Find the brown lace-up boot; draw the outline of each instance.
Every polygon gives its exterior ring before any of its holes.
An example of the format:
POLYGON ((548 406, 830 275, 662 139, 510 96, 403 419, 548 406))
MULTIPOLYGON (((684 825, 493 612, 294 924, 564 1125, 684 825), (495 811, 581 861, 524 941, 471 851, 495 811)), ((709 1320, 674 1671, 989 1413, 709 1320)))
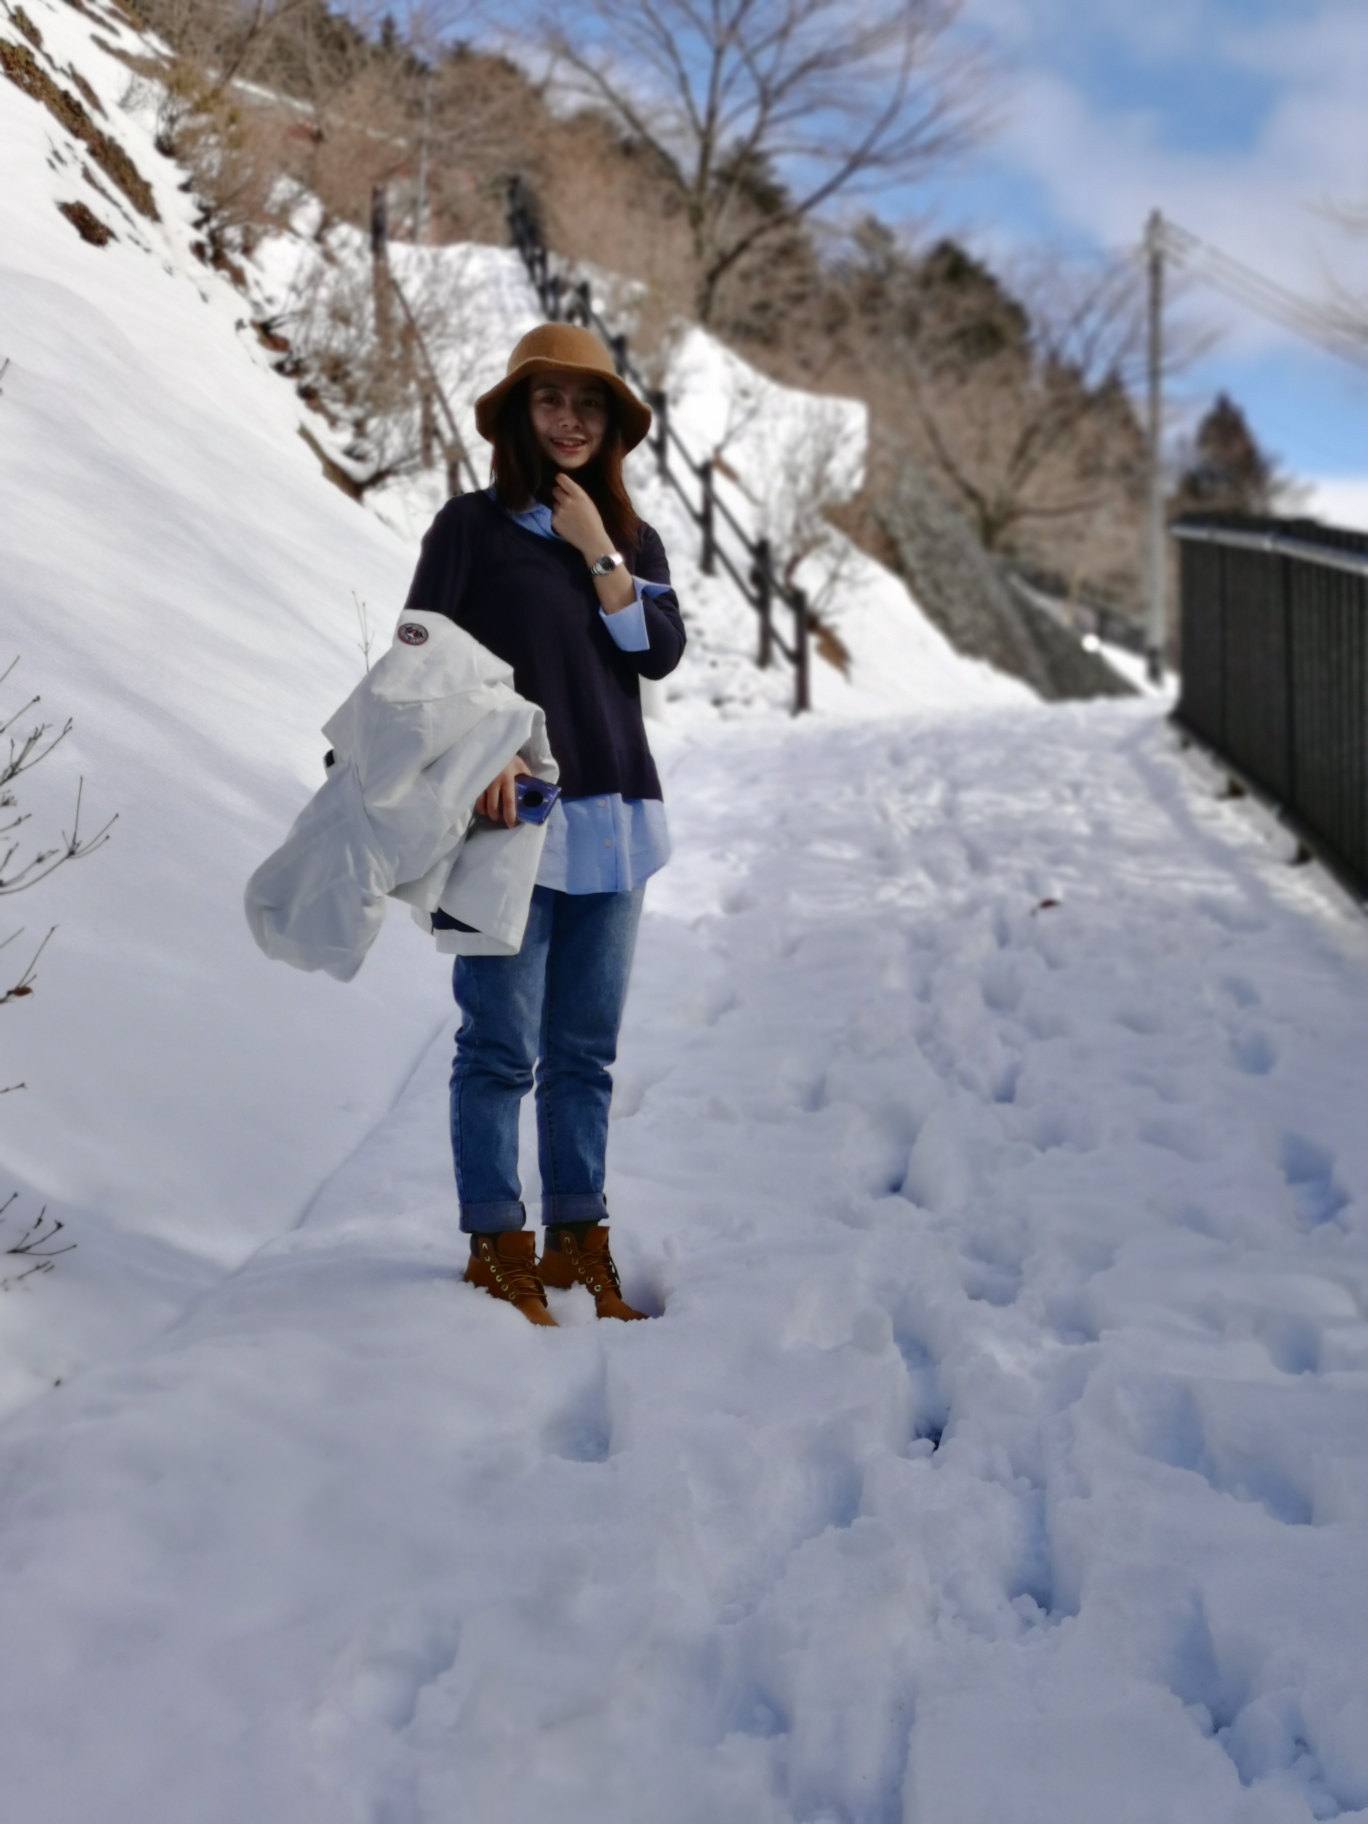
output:
POLYGON ((610 1317, 623 1320, 644 1319, 647 1314, 630 1306, 621 1297, 619 1276, 610 1252, 608 1227, 602 1224, 588 1225, 580 1241, 571 1227, 547 1225, 545 1246, 538 1269, 545 1286, 564 1291, 577 1283, 585 1285, 594 1297, 598 1318, 610 1317))
POLYGON ((464 1277, 466 1282, 483 1288, 496 1298, 511 1303, 533 1324, 556 1327, 556 1321, 548 1309, 543 1286, 535 1261, 535 1235, 526 1229, 473 1236, 474 1246, 464 1277))

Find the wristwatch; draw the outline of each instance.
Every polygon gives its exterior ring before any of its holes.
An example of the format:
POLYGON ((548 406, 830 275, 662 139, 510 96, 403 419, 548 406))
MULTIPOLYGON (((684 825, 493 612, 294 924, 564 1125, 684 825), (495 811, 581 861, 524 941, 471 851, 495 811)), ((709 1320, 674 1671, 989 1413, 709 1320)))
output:
POLYGON ((620 553, 614 551, 605 553, 588 566, 590 574, 594 576, 605 576, 624 564, 625 560, 620 553))

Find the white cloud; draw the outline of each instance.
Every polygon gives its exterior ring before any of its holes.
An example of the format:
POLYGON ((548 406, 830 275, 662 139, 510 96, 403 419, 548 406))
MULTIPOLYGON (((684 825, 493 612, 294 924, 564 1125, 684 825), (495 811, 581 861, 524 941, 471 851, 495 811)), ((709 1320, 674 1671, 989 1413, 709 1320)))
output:
MULTIPOLYGON (((1291 11, 1252 25, 1234 16, 1230 4, 1159 0, 1139 8, 1130 0, 1093 0, 1084 16, 1077 0, 974 0, 968 18, 996 40, 1008 71, 1000 131, 978 161, 984 181, 1033 179, 1061 230, 1116 247, 1136 243, 1149 210, 1156 206, 1198 235, 1304 296, 1325 298, 1336 281, 1368 298, 1368 237, 1355 241, 1328 217, 1326 204, 1368 198, 1368 8, 1359 0, 1327 0, 1309 15, 1291 11), (1247 148, 1202 146, 1199 122, 1188 123, 1180 107, 1166 107, 1152 66, 1136 89, 1155 99, 1151 106, 1109 107, 1104 98, 1125 90, 1116 70, 1094 66, 1095 82, 1079 49, 1084 33, 1092 56, 1108 38, 1113 53, 1150 61, 1201 55, 1212 85, 1258 77, 1273 90, 1260 118, 1251 110, 1247 148), (1080 27, 1077 38, 1067 38, 1070 14, 1080 27)), ((1284 340, 1284 333, 1242 314, 1218 309, 1211 313, 1232 323, 1232 350, 1254 351, 1284 340)), ((1191 93, 1193 74, 1190 61, 1181 74, 1180 94, 1191 93)), ((1002 245, 1002 223, 991 238, 1002 245)))

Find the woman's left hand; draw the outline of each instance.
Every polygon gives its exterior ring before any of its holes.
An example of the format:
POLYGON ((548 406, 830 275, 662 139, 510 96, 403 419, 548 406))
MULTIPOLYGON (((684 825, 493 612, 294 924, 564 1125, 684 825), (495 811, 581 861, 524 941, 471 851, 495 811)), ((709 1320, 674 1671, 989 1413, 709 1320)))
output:
POLYGON ((517 820, 516 778, 523 775, 530 775, 530 769, 519 755, 515 755, 475 801, 474 809, 476 813, 511 829, 517 820))
POLYGON ((594 562, 612 548, 599 511, 589 494, 565 472, 556 475, 553 492, 552 528, 561 537, 581 552, 588 562, 594 562))

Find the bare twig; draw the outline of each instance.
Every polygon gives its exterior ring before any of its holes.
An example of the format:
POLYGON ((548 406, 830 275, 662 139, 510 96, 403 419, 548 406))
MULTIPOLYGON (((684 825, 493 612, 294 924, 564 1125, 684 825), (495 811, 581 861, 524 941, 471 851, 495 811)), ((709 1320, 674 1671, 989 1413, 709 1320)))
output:
MULTIPOLYGON (((66 862, 82 858, 94 852, 107 842, 113 823, 119 819, 116 812, 92 838, 82 839, 79 828, 83 793, 83 777, 79 780, 74 818, 70 833, 64 832, 60 843, 45 851, 40 851, 15 873, 7 878, 0 871, 0 897, 32 888, 66 862)), ((14 844, 0 860, 0 870, 7 866, 15 853, 18 845, 14 844)), ((26 820, 21 817, 8 827, 26 820)))
POLYGON ((353 590, 353 599, 356 611, 361 638, 359 642, 359 648, 362 652, 367 672, 370 668, 370 657, 375 631, 369 624, 367 604, 359 598, 353 590))
MULTIPOLYGON (((84 779, 79 778, 71 830, 62 832, 59 842, 35 849, 26 859, 20 857, 21 842, 14 833, 29 821, 29 813, 18 812, 14 781, 50 756, 71 731, 73 724, 69 718, 54 735, 50 724, 38 723, 21 736, 11 733, 20 717, 25 716, 40 700, 36 697, 0 722, 0 737, 9 736, 8 756, 0 761, 0 811, 16 812, 0 825, 0 898, 32 889, 64 864, 93 853, 107 841, 117 814, 109 819, 92 837, 81 835, 84 779)), ((16 981, 0 989, 0 1007, 32 996, 39 961, 55 930, 51 926, 16 981)), ((0 940, 0 951, 16 941, 24 933, 22 927, 0 940)), ((17 658, 0 673, 1 686, 13 673, 17 658)), ((24 1088, 23 1082, 0 1086, 0 1095, 24 1088)))
MULTIPOLYGON (((12 1000, 29 996, 33 993, 33 983, 36 978, 36 965, 57 927, 53 925, 40 943, 18 981, 9 988, 0 993, 0 1007, 12 1000)), ((0 949, 4 948, 21 936, 23 927, 0 942, 0 949)))
MULTIPOLYGON (((23 1271, 0 1281, 0 1290, 8 1290, 37 1274, 49 1273, 54 1270, 55 1260, 63 1254, 74 1250, 77 1244, 72 1241, 53 1246, 65 1226, 61 1220, 48 1217, 45 1204, 14 1243, 0 1250, 0 1255, 16 1258, 26 1263, 23 1271)), ((18 1193, 13 1191, 0 1206, 0 1225, 4 1222, 8 1212, 17 1199, 18 1193)))

